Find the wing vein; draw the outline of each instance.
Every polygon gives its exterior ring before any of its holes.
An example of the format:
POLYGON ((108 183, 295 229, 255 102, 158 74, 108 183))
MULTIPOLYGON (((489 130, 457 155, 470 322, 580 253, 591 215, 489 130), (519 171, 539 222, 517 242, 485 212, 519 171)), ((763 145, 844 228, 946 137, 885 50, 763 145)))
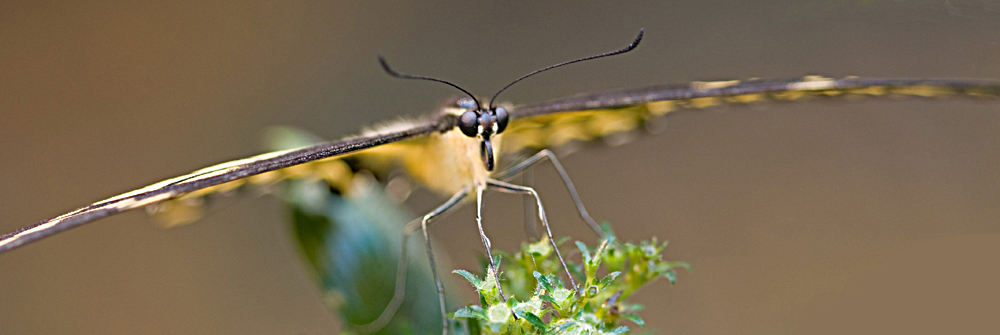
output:
POLYGON ((173 198, 197 190, 235 180, 316 160, 343 154, 452 128, 448 118, 443 118, 435 122, 422 123, 405 130, 383 134, 356 137, 323 143, 298 149, 269 153, 219 164, 182 176, 169 179, 132 191, 100 201, 59 216, 32 224, 0 236, 0 254, 51 235, 115 214, 173 198))
POLYGON ((563 112, 621 108, 639 104, 660 101, 676 101, 706 98, 731 97, 754 94, 813 93, 856 90, 879 87, 891 89, 888 93, 923 96, 934 96, 952 93, 958 95, 1000 97, 1000 81, 987 79, 935 79, 903 78, 895 79, 850 77, 842 79, 834 79, 811 76, 790 80, 762 80, 718 82, 709 83, 699 82, 675 85, 664 85, 580 95, 512 108, 509 115, 519 118, 563 112), (934 88, 943 89, 942 93, 915 90, 911 93, 901 90, 909 88, 934 88))

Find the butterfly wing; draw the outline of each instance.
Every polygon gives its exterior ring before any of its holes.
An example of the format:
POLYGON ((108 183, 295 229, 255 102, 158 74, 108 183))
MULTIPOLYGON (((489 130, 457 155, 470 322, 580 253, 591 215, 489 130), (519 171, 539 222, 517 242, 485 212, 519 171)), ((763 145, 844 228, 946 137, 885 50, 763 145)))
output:
POLYGON ((349 138, 338 141, 328 142, 302 148, 268 153, 252 157, 219 164, 198 170, 188 174, 163 181, 97 202, 51 219, 41 221, 0 236, 0 254, 48 236, 115 214, 161 202, 189 193, 213 187, 264 173, 330 157, 338 156, 443 130, 452 128, 452 119, 442 118, 434 122, 427 122, 415 124, 406 128, 383 133, 349 138))
POLYGON ((692 108, 704 108, 724 104, 746 104, 767 101, 802 101, 811 98, 843 98, 909 96, 920 97, 956 97, 960 96, 992 98, 1000 97, 1000 81, 980 79, 889 79, 848 77, 841 79, 808 76, 790 80, 767 80, 700 82, 677 85, 665 85, 581 95, 534 104, 519 106, 509 110, 513 119, 504 136, 503 151, 511 153, 526 150, 560 146, 573 141, 587 141, 635 129, 651 119, 679 109, 692 108))
MULTIPOLYGON (((576 96, 512 108, 510 112, 513 120, 504 136, 503 150, 507 152, 558 146, 573 141, 585 141, 635 129, 650 119, 683 108, 704 108, 726 103, 743 104, 765 101, 800 101, 810 97, 914 96, 923 97, 946 97, 951 96, 1000 97, 1000 81, 975 79, 871 79, 855 78, 833 79, 813 76, 798 79, 704 82, 610 91, 576 96)), ((378 134, 351 138, 292 150, 275 152, 220 164, 94 203, 63 215, 27 226, 0 237, 0 253, 65 230, 125 211, 158 203, 190 193, 211 193, 238 186, 239 180, 272 171, 356 152, 365 149, 454 128, 454 118, 443 117, 433 122, 418 123, 378 134)), ((401 152, 424 157, 412 148, 386 146, 391 157, 401 152)), ((405 166, 410 172, 421 171, 419 166, 405 166)), ((402 159, 419 163, 420 159, 402 159)))

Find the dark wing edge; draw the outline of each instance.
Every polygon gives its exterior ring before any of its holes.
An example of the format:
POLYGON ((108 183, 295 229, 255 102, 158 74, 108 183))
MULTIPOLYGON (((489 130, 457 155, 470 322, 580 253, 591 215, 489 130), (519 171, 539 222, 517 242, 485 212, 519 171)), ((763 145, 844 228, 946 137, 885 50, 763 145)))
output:
POLYGON ((166 180, 103 200, 62 215, 26 226, 0 236, 0 254, 41 239, 115 214, 171 199, 184 194, 231 181, 316 160, 349 153, 430 133, 448 130, 453 127, 454 120, 444 117, 435 122, 420 123, 407 129, 386 133, 354 137, 336 141, 327 142, 297 149, 267 153, 247 158, 227 162, 201 169, 185 175, 166 180))
POLYGON ((817 76, 808 76, 801 78, 786 80, 766 80, 697 82, 675 85, 665 85, 588 94, 515 107, 510 112, 511 116, 517 118, 564 112, 622 108, 659 101, 680 101, 692 106, 717 104, 721 101, 697 101, 701 99, 731 98, 720 102, 745 103, 767 100, 793 100, 806 96, 884 96, 899 95, 925 97, 967 96, 974 97, 1000 97, 1000 81, 991 79, 909 78, 888 79, 884 78, 865 78, 849 77, 841 79, 834 79, 817 76))

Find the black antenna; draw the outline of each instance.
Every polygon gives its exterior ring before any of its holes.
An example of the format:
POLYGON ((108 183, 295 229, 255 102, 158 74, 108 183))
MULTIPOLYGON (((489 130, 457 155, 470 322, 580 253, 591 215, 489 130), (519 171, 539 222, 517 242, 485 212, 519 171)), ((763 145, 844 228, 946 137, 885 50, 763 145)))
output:
POLYGON ((463 92, 469 96, 476 104, 477 110, 481 111, 482 109, 480 104, 478 100, 469 92, 455 84, 444 80, 430 77, 409 75, 400 73, 392 69, 387 63, 383 55, 379 53, 378 58, 380 63, 384 70, 390 75, 397 78, 406 79, 410 79, 425 80, 437 82, 446 84, 451 86, 463 92))
POLYGON ((583 61, 621 54, 632 50, 637 47, 643 36, 643 29, 641 29, 633 42, 625 48, 619 50, 573 60, 560 63, 537 70, 527 74, 513 81, 502 88, 490 99, 489 109, 493 110, 493 103, 496 97, 502 92, 514 84, 526 78, 541 72, 558 67, 583 61))

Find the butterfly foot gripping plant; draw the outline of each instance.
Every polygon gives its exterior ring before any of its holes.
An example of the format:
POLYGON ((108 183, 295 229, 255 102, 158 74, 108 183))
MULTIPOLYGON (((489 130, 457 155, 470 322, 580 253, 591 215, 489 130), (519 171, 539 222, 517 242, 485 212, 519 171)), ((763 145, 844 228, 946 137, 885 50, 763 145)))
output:
POLYGON ((567 287, 559 276, 560 265, 548 240, 523 244, 520 251, 512 255, 501 252, 497 258, 512 260, 505 265, 505 271, 499 274, 504 291, 514 293, 507 301, 503 301, 494 279, 495 274, 487 268, 483 279, 465 270, 453 271, 472 283, 479 296, 479 304, 461 308, 453 314, 454 318, 467 320, 467 333, 473 334, 621 334, 629 332, 629 325, 644 326, 644 322, 636 313, 642 309, 642 305, 627 303, 627 299, 641 287, 665 276, 671 284, 676 283, 676 268, 690 269, 690 265, 685 262, 663 260, 661 253, 667 243, 659 244, 655 238, 636 244, 619 242, 610 233, 594 250, 581 242, 575 242, 581 255, 581 262, 572 264, 567 260, 573 274, 582 284, 577 288, 567 287))

